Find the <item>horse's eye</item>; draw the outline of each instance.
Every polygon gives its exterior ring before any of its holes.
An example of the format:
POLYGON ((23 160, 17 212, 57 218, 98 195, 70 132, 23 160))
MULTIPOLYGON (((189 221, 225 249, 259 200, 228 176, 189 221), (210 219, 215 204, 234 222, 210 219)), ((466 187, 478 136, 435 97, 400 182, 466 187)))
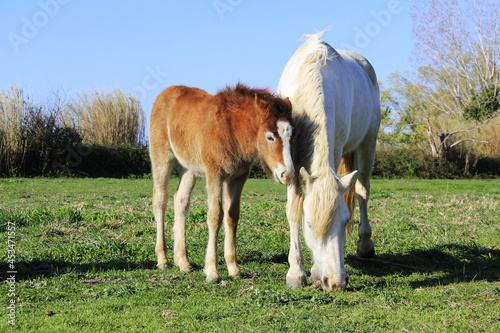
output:
POLYGON ((266 138, 268 142, 274 142, 275 140, 275 138, 273 134, 271 133, 267 133, 266 138))

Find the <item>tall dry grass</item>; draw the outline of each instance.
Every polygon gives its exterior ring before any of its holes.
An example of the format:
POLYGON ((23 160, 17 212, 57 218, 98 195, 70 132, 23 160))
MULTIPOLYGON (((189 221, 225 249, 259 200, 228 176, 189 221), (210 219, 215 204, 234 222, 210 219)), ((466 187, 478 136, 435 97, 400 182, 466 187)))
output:
POLYGON ((29 96, 25 97, 24 92, 19 86, 12 84, 5 91, 0 89, 0 165, 3 170, 16 170, 16 161, 23 150, 22 143, 22 130, 23 122, 28 112, 29 96))
POLYGON ((483 147, 485 155, 491 157, 499 157, 500 155, 500 117, 498 117, 496 122, 498 125, 491 126, 484 129, 484 135, 485 139, 489 142, 485 147, 483 147))
POLYGON ((105 145, 128 144, 145 144, 145 119, 141 104, 137 97, 125 93, 116 87, 113 91, 99 90, 101 91, 80 92, 74 100, 67 104, 66 111, 62 116, 63 125, 75 128, 81 133, 85 142, 94 143, 105 145))
MULTIPOLYGON (((500 116, 495 118, 491 121, 489 126, 483 127, 471 133, 460 133, 453 137, 457 140, 463 140, 469 138, 473 138, 477 141, 466 141, 465 143, 458 145, 456 149, 465 151, 475 155, 478 157, 482 157, 495 158, 500 157, 500 116)), ((477 123, 472 123, 472 125, 481 125, 478 121, 477 123)))

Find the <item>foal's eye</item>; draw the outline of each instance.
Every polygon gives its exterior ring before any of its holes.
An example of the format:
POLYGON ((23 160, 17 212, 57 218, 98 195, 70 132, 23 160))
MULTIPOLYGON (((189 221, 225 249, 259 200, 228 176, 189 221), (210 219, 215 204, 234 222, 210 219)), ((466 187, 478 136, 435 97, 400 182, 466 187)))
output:
POLYGON ((275 140, 275 138, 273 134, 271 133, 267 133, 266 138, 268 142, 274 142, 275 140))

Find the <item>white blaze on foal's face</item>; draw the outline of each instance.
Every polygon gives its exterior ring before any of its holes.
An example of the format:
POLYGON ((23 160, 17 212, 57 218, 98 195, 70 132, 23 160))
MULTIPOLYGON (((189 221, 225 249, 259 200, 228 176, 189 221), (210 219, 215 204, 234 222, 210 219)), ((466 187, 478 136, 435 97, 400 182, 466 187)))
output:
POLYGON ((348 275, 344 267, 344 254, 346 238, 346 225, 350 218, 350 214, 347 206, 342 197, 353 181, 356 171, 339 179, 335 175, 314 179, 303 168, 300 170, 302 186, 304 194, 304 235, 306 243, 311 250, 317 271, 313 272, 312 279, 320 279, 325 290, 341 290, 346 287, 348 280, 348 275))
MULTIPOLYGON (((294 172, 294 168, 291 153, 291 148, 293 132, 293 128, 291 124, 287 121, 279 120, 276 124, 277 128, 277 132, 281 140, 282 144, 282 154, 284 165, 280 163, 277 165, 273 171, 273 174, 276 181, 285 184, 289 184, 293 180, 294 172)), ((268 136, 269 134, 275 137, 272 133, 268 132, 268 136)))

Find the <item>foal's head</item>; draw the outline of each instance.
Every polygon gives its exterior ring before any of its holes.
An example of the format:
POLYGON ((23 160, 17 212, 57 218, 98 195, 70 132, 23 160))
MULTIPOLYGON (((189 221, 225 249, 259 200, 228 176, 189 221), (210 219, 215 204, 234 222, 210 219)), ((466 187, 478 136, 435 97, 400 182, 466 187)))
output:
POLYGON ((261 122, 258 133, 258 150, 262 158, 267 173, 273 177, 275 181, 284 184, 288 184, 292 182, 294 174, 294 167, 291 154, 292 141, 295 133, 295 126, 292 120, 292 105, 288 98, 284 99, 269 95, 260 96, 255 93, 255 107, 260 110, 261 118, 261 122))

